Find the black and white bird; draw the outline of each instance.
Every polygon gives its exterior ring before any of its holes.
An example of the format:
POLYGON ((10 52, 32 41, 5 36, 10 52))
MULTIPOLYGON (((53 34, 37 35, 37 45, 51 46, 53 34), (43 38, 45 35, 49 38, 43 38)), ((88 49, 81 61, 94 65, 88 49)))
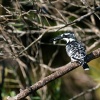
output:
POLYGON ((89 67, 85 61, 86 57, 85 47, 83 46, 81 42, 77 41, 77 40, 73 32, 68 32, 70 33, 65 33, 58 36, 52 39, 51 42, 52 40, 54 44, 57 40, 65 40, 66 42, 66 51, 68 55, 71 59, 71 62, 77 61, 79 64, 80 62, 80 64, 83 68, 85 70, 89 70, 89 67))

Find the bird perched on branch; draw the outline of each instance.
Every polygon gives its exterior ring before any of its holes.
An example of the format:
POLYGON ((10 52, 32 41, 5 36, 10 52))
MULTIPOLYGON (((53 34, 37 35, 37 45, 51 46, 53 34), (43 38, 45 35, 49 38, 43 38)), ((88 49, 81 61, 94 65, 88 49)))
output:
POLYGON ((82 45, 83 44, 78 41, 77 40, 73 32, 68 32, 70 33, 65 33, 58 36, 52 39, 51 41, 54 43, 58 40, 65 40, 66 42, 66 51, 68 55, 71 59, 71 62, 77 61, 83 68, 85 70, 89 70, 89 66, 87 64, 85 60, 86 60, 86 56, 85 47, 82 45))

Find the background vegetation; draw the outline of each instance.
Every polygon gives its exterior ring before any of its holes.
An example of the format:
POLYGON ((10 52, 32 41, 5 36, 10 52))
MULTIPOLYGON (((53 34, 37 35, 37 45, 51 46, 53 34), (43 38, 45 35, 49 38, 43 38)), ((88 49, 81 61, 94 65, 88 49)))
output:
MULTIPOLYGON (((100 10, 96 11, 94 10, 100 6, 100 1, 98 0, 41 0, 0 0, 0 57, 0 100, 6 100, 7 96, 14 96, 19 93, 20 89, 24 89, 42 79, 52 73, 57 68, 67 64, 70 60, 66 53, 65 49, 65 45, 64 41, 60 41, 54 45, 48 41, 53 38, 59 34, 70 31, 74 32, 78 40, 83 42, 86 47, 87 53, 88 53, 100 47, 100 10), (83 16, 92 12, 94 13, 87 17, 83 16)), ((29 100, 74 100, 75 95, 76 100, 100 100, 100 88, 99 90, 100 84, 100 58, 94 60, 89 63, 90 71, 85 71, 80 67, 58 79, 52 82, 35 92, 31 95, 26 98, 29 100), (79 95, 82 91, 83 95, 79 95)))

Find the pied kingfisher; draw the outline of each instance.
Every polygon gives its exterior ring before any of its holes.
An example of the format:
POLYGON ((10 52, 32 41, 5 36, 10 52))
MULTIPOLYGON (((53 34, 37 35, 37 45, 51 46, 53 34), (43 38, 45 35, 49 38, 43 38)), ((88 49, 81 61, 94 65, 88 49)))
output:
POLYGON ((83 44, 78 41, 77 40, 75 37, 74 33, 72 32, 68 32, 70 33, 65 33, 58 36, 52 39, 51 42, 52 40, 54 44, 57 40, 65 40, 66 42, 66 51, 68 55, 71 59, 71 62, 77 61, 79 64, 80 62, 80 64, 83 68, 85 70, 89 70, 89 67, 85 61, 86 57, 85 47, 82 45, 83 44))

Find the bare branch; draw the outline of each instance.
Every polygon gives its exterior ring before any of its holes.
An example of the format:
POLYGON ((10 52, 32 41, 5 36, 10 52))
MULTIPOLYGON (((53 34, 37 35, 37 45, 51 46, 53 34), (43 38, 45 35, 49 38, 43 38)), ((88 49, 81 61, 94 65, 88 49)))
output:
POLYGON ((85 94, 93 91, 99 88, 100 88, 100 84, 99 84, 94 87, 85 91, 84 91, 77 95, 69 99, 70 100, 74 100, 80 97, 81 96, 85 95, 85 94))
POLYGON ((35 43, 39 41, 42 37, 49 29, 46 30, 34 41, 23 50, 18 54, 20 55, 27 50, 35 43))
MULTIPOLYGON (((63 66, 58 70, 50 75, 42 79, 33 85, 26 89, 21 91, 21 92, 14 97, 8 97, 7 100, 19 100, 23 99, 27 96, 33 92, 34 92, 44 86, 48 83, 62 76, 71 71, 80 66, 79 63, 75 62, 71 63, 70 63, 63 66)), ((99 57, 100 57, 100 48, 98 48, 98 49, 94 51, 87 55, 87 62, 88 62, 99 57)))
POLYGON ((97 41, 92 44, 92 45, 87 48, 87 51, 89 51, 96 47, 96 46, 100 44, 100 40, 97 41))
POLYGON ((87 17, 91 15, 97 11, 100 10, 100 7, 97 7, 96 9, 80 17, 72 22, 69 23, 60 28, 59 29, 58 31, 63 28, 67 26, 71 25, 75 23, 77 23, 81 21, 87 17))

